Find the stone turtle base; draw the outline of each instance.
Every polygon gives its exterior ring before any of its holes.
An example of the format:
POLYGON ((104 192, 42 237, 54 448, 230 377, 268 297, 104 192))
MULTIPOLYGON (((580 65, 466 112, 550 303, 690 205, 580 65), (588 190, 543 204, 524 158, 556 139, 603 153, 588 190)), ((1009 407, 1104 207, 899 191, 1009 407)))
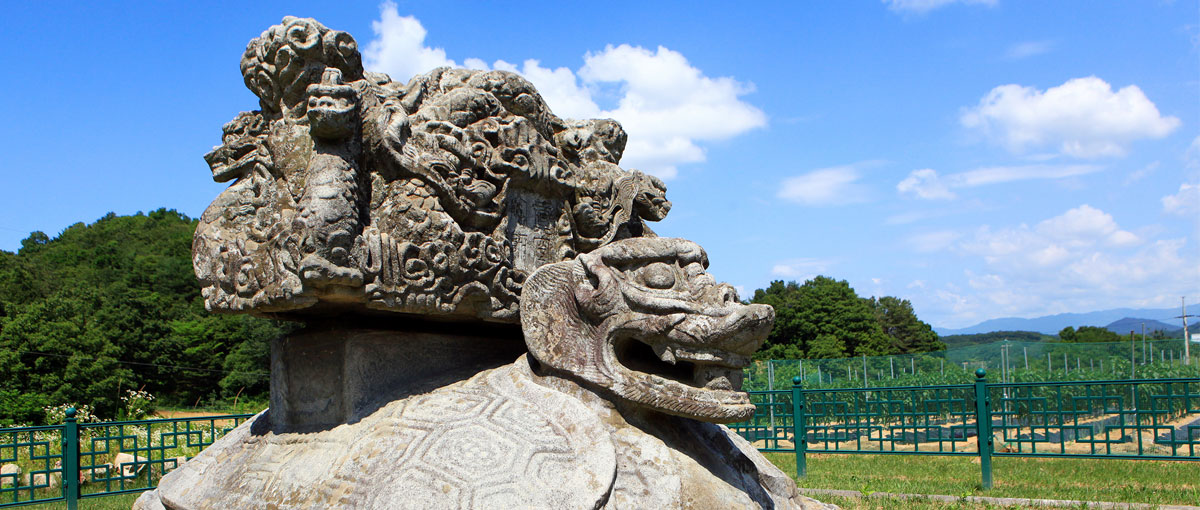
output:
POLYGON ((836 508, 800 495, 792 479, 771 464, 747 442, 723 426, 634 409, 623 409, 568 380, 536 374, 523 355, 517 362, 481 372, 471 378, 388 403, 359 420, 316 431, 273 432, 268 410, 238 427, 178 469, 165 476, 157 488, 138 499, 133 508, 145 510, 339 508, 388 509, 598 509, 817 509, 836 508))

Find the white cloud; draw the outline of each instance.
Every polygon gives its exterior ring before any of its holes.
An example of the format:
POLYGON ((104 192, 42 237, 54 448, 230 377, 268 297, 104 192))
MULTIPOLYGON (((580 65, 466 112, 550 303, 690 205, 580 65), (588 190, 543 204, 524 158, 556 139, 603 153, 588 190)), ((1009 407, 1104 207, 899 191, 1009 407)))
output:
POLYGON ((922 14, 935 9, 957 3, 993 6, 996 4, 996 0, 882 0, 891 10, 897 12, 922 14))
POLYGON ((968 285, 974 289, 999 289, 1003 288, 1005 284, 1004 280, 1001 276, 994 274, 977 275, 970 271, 965 271, 968 278, 968 285))
MULTIPOLYGON (((533 83, 556 114, 565 118, 613 118, 620 122, 630 136, 621 164, 627 168, 635 168, 666 178, 674 177, 680 164, 703 162, 706 158, 702 143, 727 139, 766 125, 767 119, 763 111, 739 99, 755 90, 752 84, 740 82, 730 77, 710 77, 694 66, 680 53, 661 46, 653 50, 622 44, 583 55, 584 64, 576 71, 566 67, 548 68, 535 59, 525 60, 520 67, 502 60, 494 61, 489 68, 519 72, 533 83), (594 96, 601 89, 618 91, 619 96, 613 109, 606 110, 598 105, 594 96)), ((442 49, 423 46, 426 33, 417 18, 398 15, 396 5, 389 1, 381 4, 381 19, 372 24, 377 37, 367 45, 364 55, 367 68, 390 73, 395 80, 404 80, 438 66, 455 64, 442 49)), ((489 69, 488 64, 479 58, 466 58, 463 65, 476 69, 489 69)))
POLYGON ((1082 205, 1031 226, 982 227, 955 244, 954 253, 977 259, 979 269, 966 269, 961 278, 951 278, 941 285, 927 284, 914 299, 938 325, 960 327, 988 317, 1005 316, 1040 316, 1058 313, 1130 306, 1170 306, 1178 296, 1193 294, 1200 285, 1200 274, 1187 239, 1145 239, 1121 228, 1111 215, 1088 205, 1082 205), (971 292, 962 292, 954 281, 964 282, 971 292))
POLYGON ((1124 185, 1129 185, 1146 177, 1153 173, 1160 165, 1160 161, 1154 161, 1130 173, 1123 182, 1124 185))
POLYGON ((902 194, 910 194, 923 199, 952 199, 956 196, 938 176, 936 171, 929 169, 920 169, 913 171, 897 185, 897 190, 902 194))
POLYGON ((1051 49, 1052 43, 1048 41, 1028 41, 1011 45, 1005 53, 1005 58, 1012 60, 1018 60, 1045 53, 1051 49))
POLYGON ((387 1, 380 5, 380 19, 372 22, 372 29, 377 37, 366 46, 363 53, 365 67, 372 70, 380 70, 391 74, 396 80, 407 80, 417 74, 442 66, 456 66, 455 62, 447 58, 444 49, 425 47, 424 42, 427 32, 420 22, 414 16, 399 16, 395 2, 387 1))
POLYGON ((914 235, 908 238, 907 243, 912 250, 919 253, 931 253, 948 250, 961 236, 958 232, 946 230, 940 231, 927 232, 914 235))
POLYGON ((1200 213, 1200 183, 1196 184, 1189 184, 1185 183, 1180 185, 1179 191, 1175 194, 1165 196, 1161 199, 1165 213, 1183 216, 1190 216, 1196 219, 1200 213))
POLYGON ((910 224, 936 218, 953 217, 962 213, 967 209, 962 207, 954 208, 938 205, 937 207, 923 210, 911 210, 891 215, 885 218, 883 222, 886 225, 903 225, 910 224))
POLYGON ((832 264, 829 260, 809 258, 798 258, 782 261, 772 266, 771 275, 798 281, 807 281, 827 271, 832 264))
POLYGON ((1120 228, 1111 215, 1085 204, 1054 217, 1044 220, 1031 228, 1026 225, 995 230, 986 225, 979 228, 972 238, 961 243, 959 248, 968 254, 981 256, 989 264, 1026 269, 1055 267, 1088 254, 1111 248, 1116 249, 1132 247, 1144 243, 1137 235, 1120 228))
POLYGON ((1126 246, 1136 244, 1140 242, 1137 236, 1118 227, 1112 216, 1085 204, 1059 216, 1045 220, 1037 225, 1036 231, 1046 237, 1080 246, 1086 246, 1096 242, 1101 242, 1113 246, 1126 246))
POLYGON ((1185 152, 1184 157, 1185 167, 1192 170, 1200 169, 1200 136, 1197 136, 1189 145, 1188 149, 1185 152))
POLYGON ((1027 149, 1054 146, 1063 154, 1084 158, 1124 155, 1130 142, 1140 139, 1164 137, 1180 125, 1179 118, 1161 115, 1156 107, 1136 85, 1129 85, 1114 92, 1108 83, 1094 76, 1074 79, 1045 91, 1013 84, 996 87, 980 100, 978 105, 965 111, 959 120, 964 127, 978 130, 1015 153, 1024 153, 1027 149))
POLYGON ((935 170, 927 169, 914 170, 896 186, 901 194, 929 200, 938 199, 952 199, 957 196, 951 189, 967 188, 1022 180, 1045 179, 1058 179, 1088 174, 1098 171, 1101 167, 1093 165, 1040 165, 1029 165, 986 167, 940 177, 935 170))
POLYGON ((817 206, 849 204, 864 201, 864 192, 857 183, 861 176, 856 165, 846 165, 815 170, 805 174, 785 179, 777 196, 784 199, 804 205, 817 206))
POLYGON ((556 114, 565 118, 595 118, 605 115, 592 99, 591 94, 586 87, 579 83, 574 72, 565 66, 552 69, 541 66, 539 60, 527 59, 519 70, 503 61, 497 61, 495 68, 517 72, 523 75, 533 83, 551 108, 556 114))
POLYGON ((952 187, 972 187, 1023 180, 1038 179, 1057 179, 1088 174, 1098 171, 1101 167, 1093 165, 1021 165, 1019 166, 1001 166, 980 168, 949 176, 952 187))

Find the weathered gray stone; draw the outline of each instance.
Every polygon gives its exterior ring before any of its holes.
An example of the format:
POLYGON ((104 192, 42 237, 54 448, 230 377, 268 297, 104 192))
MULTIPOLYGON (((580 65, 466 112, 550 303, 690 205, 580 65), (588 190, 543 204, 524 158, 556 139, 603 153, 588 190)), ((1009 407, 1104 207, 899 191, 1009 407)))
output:
POLYGON ((310 328, 274 341, 272 347, 270 420, 275 431, 314 430, 360 420, 389 402, 432 390, 469 377, 483 370, 510 363, 525 351, 518 332, 511 328, 501 328, 502 335, 476 327, 455 334, 451 325, 438 325, 439 332, 414 330, 352 329, 348 326, 343 329, 310 328))
MULTIPOLYGON (((348 379, 386 371, 389 366, 369 367, 374 349, 396 349, 394 360, 415 355, 419 347, 448 341, 447 351, 486 343, 477 339, 376 332, 314 332, 291 339, 305 347, 278 345, 274 352, 290 354, 293 365, 325 360, 312 369, 287 371, 310 389, 293 393, 309 400, 277 403, 162 479, 156 494, 144 496, 134 508, 587 508, 827 508, 798 494, 792 480, 763 458, 754 447, 723 426, 705 422, 738 420, 753 410, 735 375, 768 333, 774 312, 768 307, 741 304, 730 286, 717 284, 705 271, 705 252, 689 241, 659 237, 616 241, 574 260, 541 267, 527 282, 521 304, 525 344, 536 360, 527 356, 452 383, 471 369, 433 378, 409 359, 417 373, 366 391, 347 393, 348 379), (320 416, 329 425, 314 431, 293 424, 301 411, 320 416), (381 407, 350 405, 358 396, 381 395, 381 407), (361 375, 327 371, 327 367, 360 367, 361 375), (271 415, 290 411, 286 420, 271 415)), ((427 356, 433 365, 453 365, 435 350, 427 356)), ((483 354, 473 358, 464 351, 463 359, 494 360, 483 354)))
POLYGON ((735 422, 751 417, 755 409, 745 392, 740 391, 743 370, 770 330, 775 314, 769 305, 741 305, 732 286, 717 283, 705 271, 708 264, 706 253, 696 244, 682 239, 642 238, 615 242, 569 261, 542 267, 527 281, 522 299, 522 324, 525 341, 534 357, 553 371, 610 392, 613 396, 657 411, 714 422, 735 422))
POLYGON ((21 469, 19 465, 11 463, 0 465, 0 486, 11 485, 16 485, 21 474, 21 469))
POLYGON ((120 476, 126 478, 132 478, 139 474, 146 468, 148 460, 146 458, 122 452, 118 452, 115 456, 112 462, 113 470, 120 472, 120 476))
POLYGON ((771 329, 775 312, 767 305, 741 305, 733 288, 707 275, 707 256, 695 242, 654 236, 644 222, 661 220, 671 208, 660 179, 618 167, 627 136, 612 120, 563 120, 554 115, 531 84, 514 73, 440 68, 399 85, 384 75, 364 72, 353 38, 308 19, 287 18, 250 42, 241 64, 246 84, 260 99, 261 111, 240 113, 224 130, 224 144, 205 156, 217 181, 236 180, 205 212, 196 232, 192 255, 208 309, 302 320, 308 327, 271 344, 271 407, 170 472, 134 505, 137 509, 445 508, 562 509, 831 509, 799 494, 793 481, 722 424, 746 419, 755 409, 741 386, 741 371, 771 329))
POLYGON ((223 144, 205 156, 218 182, 236 180, 202 215, 193 246, 194 263, 208 309, 220 312, 246 312, 290 318, 372 310, 517 323, 518 295, 524 278, 540 265, 562 261, 615 240, 652 234, 643 222, 661 220, 670 208, 660 179, 617 166, 627 138, 619 124, 610 120, 565 120, 555 116, 530 83, 512 72, 439 68, 401 84, 380 73, 364 73, 354 38, 309 19, 288 17, 250 42, 240 64, 247 87, 258 96, 261 110, 241 113, 224 128, 223 144))
POLYGON ((367 508, 478 509, 665 508, 723 509, 738 508, 822 508, 798 493, 788 477, 764 460, 754 448, 725 427, 612 402, 568 379, 537 374, 523 356, 515 363, 483 371, 470 379, 389 403, 357 422, 340 425, 320 433, 272 432, 266 413, 250 420, 162 479, 158 492, 144 496, 134 508, 202 509, 207 508, 367 508))

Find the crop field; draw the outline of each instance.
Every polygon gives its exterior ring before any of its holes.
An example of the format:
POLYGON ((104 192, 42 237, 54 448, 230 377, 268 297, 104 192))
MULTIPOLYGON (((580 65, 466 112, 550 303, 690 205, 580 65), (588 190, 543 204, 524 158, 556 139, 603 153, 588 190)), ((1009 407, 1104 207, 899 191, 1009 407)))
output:
POLYGON ((985 368, 989 382, 1032 382, 1131 379, 1163 379, 1200 377, 1200 347, 1192 349, 1191 364, 1183 363, 1182 341, 1150 342, 1143 348, 1140 342, 1090 343, 997 342, 928 353, 835 359, 759 361, 745 368, 743 388, 748 391, 791 389, 793 377, 801 377, 805 389, 824 388, 922 386, 972 383, 976 369, 985 368))

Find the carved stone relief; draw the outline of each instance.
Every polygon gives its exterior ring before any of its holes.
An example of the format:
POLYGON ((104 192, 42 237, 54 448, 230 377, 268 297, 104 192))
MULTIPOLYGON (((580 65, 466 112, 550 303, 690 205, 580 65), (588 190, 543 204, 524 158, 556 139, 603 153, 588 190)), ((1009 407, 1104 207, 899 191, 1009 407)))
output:
POLYGON ((369 310, 479 318, 492 321, 516 322, 519 292, 526 276, 541 265, 563 261, 618 239, 654 235, 643 222, 661 220, 670 208, 661 180, 617 166, 627 138, 619 124, 610 120, 565 120, 554 115, 531 84, 514 73, 441 68, 399 84, 384 74, 364 72, 354 38, 309 19, 288 17, 250 42, 240 64, 246 86, 259 97, 260 111, 240 113, 225 129, 223 143, 206 156, 217 182, 235 181, 203 214, 193 248, 195 266, 209 310, 298 317, 330 310, 369 310))

